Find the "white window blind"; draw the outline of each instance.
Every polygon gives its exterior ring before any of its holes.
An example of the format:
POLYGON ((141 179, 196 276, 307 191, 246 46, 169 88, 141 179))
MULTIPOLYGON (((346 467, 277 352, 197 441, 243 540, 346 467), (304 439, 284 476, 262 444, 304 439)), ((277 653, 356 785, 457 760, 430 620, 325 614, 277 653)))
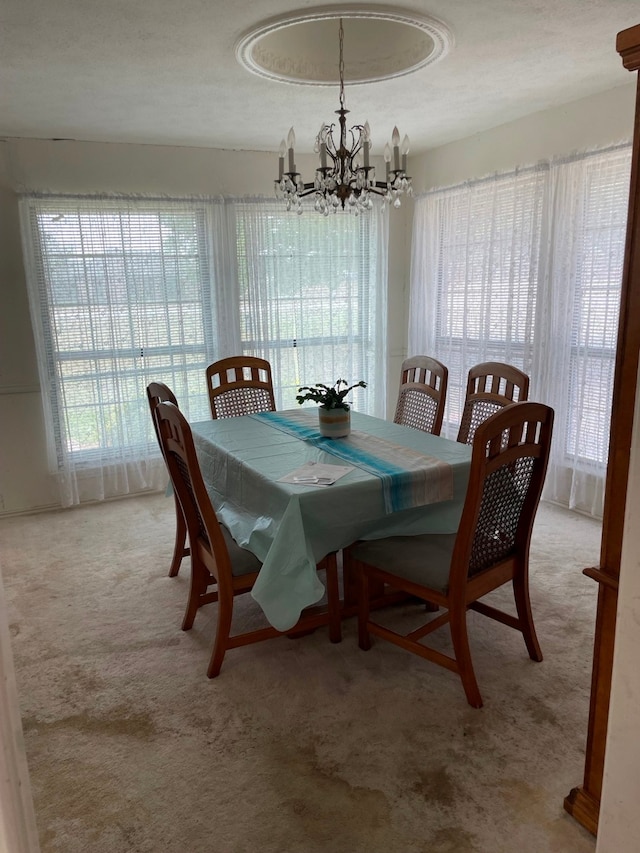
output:
POLYGON ((352 392, 350 399, 359 411, 383 414, 384 401, 386 269, 384 250, 386 243, 384 214, 374 209, 358 217, 344 214, 327 217, 312 213, 294 217, 276 203, 265 202, 236 204, 241 330, 244 351, 267 358, 272 365, 279 409, 296 407, 295 397, 299 386, 320 383, 331 384, 340 377, 352 383, 364 379, 369 386, 352 392))
POLYGON ((625 230, 629 189, 629 152, 623 151, 605 158, 592 158, 584 162, 584 177, 580 191, 582 195, 582 220, 576 234, 575 283, 571 330, 571 352, 569 362, 568 417, 565 435, 567 456, 574 460, 605 465, 607 461, 609 427, 619 314, 620 288, 625 246, 625 230))
POLYGON ((204 368, 216 359, 243 351, 265 356, 272 362, 278 406, 294 406, 297 386, 346 377, 371 383, 366 395, 352 401, 362 411, 378 411, 384 396, 384 300, 386 296, 386 234, 380 214, 358 217, 294 216, 266 201, 249 202, 26 195, 21 201, 24 252, 41 381, 51 471, 58 477, 63 505, 165 486, 166 479, 148 409, 146 387, 151 380, 167 383, 190 421, 210 418, 204 368))
POLYGON ((55 407, 58 460, 71 452, 90 463, 96 454, 101 458, 111 450, 139 456, 156 443, 148 413, 141 404, 148 382, 160 375, 172 387, 184 408, 203 415, 207 397, 196 393, 200 383, 191 380, 211 361, 212 308, 208 293, 208 275, 201 210, 173 206, 161 209, 140 205, 123 210, 121 202, 85 203, 41 200, 30 205, 31 226, 39 248, 37 280, 41 319, 46 328, 46 352, 52 401, 55 407))
POLYGON ((409 352, 432 354, 450 367, 447 419, 449 435, 455 435, 460 417, 467 372, 472 365, 486 359, 506 362, 524 369, 531 377, 530 397, 551 404, 557 413, 545 496, 600 517, 602 510, 604 479, 608 450, 609 428, 629 186, 630 145, 623 145, 430 193, 417 201, 414 221, 409 352))
POLYGON ((40 372, 48 431, 51 468, 59 476, 64 504, 160 486, 164 478, 146 399, 146 385, 159 378, 171 387, 188 416, 198 419, 206 416, 208 405, 202 373, 212 358, 212 330, 215 320, 210 291, 204 208, 191 204, 100 199, 43 198, 31 197, 22 200, 23 227, 33 321, 39 352, 40 372))
POLYGON ((449 376, 444 434, 455 437, 460 421, 466 388, 466 377, 471 366, 484 361, 506 361, 528 372, 531 368, 534 323, 537 295, 538 262, 546 170, 528 169, 489 181, 466 185, 429 195, 417 201, 414 230, 414 257, 410 317, 410 354, 421 352, 433 355, 449 367, 449 376))

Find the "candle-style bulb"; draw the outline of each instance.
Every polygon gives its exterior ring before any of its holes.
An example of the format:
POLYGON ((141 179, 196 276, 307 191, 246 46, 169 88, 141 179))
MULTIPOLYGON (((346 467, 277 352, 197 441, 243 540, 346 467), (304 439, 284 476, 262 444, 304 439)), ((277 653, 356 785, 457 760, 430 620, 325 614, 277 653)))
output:
POLYGON ((370 166, 369 152, 371 144, 370 141, 370 129, 369 124, 370 123, 366 122, 362 129, 362 146, 364 163, 364 167, 368 169, 370 166))
POLYGON ((286 144, 284 139, 283 138, 280 144, 279 153, 280 157, 284 158, 286 151, 286 144))
POLYGON ((406 156, 409 152, 410 148, 410 141, 408 135, 405 135, 402 142, 401 149, 401 153, 406 156))
POLYGON ((383 154, 385 162, 389 163, 391 160, 391 148, 389 144, 390 143, 386 143, 384 147, 383 154))
POLYGON ((295 146, 295 135, 293 127, 291 127, 287 138, 287 145, 289 149, 293 149, 295 146))
POLYGON ((395 126, 392 134, 393 154, 393 168, 397 173, 400 169, 400 155, 399 148, 400 136, 397 128, 395 126))

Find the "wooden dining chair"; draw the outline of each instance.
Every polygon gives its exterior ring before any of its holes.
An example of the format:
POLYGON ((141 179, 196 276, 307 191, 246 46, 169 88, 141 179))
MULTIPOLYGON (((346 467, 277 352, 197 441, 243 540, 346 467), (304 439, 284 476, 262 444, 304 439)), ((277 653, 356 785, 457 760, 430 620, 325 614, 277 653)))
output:
POLYGON ((528 569, 530 538, 547 466, 553 421, 553 409, 531 401, 507 405, 478 426, 474 438, 468 488, 457 534, 437 534, 397 537, 356 543, 344 551, 345 570, 359 577, 359 646, 365 650, 371 648, 370 633, 379 636, 459 675, 469 704, 477 708, 483 705, 474 671, 468 637, 466 614, 469 608, 522 632, 530 658, 541 662, 542 657, 533 622, 528 589, 528 569), (370 619, 370 582, 388 585, 446 610, 407 634, 401 634, 370 619), (511 615, 478 600, 509 581, 513 587, 517 616, 511 615), (420 641, 447 623, 450 627, 453 657, 420 641))
MULTIPOLYGON (((270 626, 260 629, 231 635, 234 596, 251 591, 262 566, 253 553, 237 544, 226 527, 219 522, 204 484, 189 424, 176 406, 166 401, 156 407, 156 419, 169 471, 185 517, 191 545, 191 585, 182 630, 190 630, 200 606, 218 601, 216 637, 207 672, 209 679, 218 676, 227 650, 282 635, 280 631, 270 626)), ((327 556, 318 567, 326 570, 328 609, 317 607, 306 609, 297 624, 286 634, 295 636, 328 623, 331 642, 341 641, 340 607, 336 553, 327 556)))
POLYGON ((477 427, 488 417, 503 407, 514 402, 522 402, 528 400, 529 378, 524 372, 513 366, 497 362, 485 362, 474 366, 469 370, 467 382, 466 394, 457 441, 463 443, 472 444, 477 427))
MULTIPOLYGON (((178 574, 183 558, 190 555, 190 549, 186 546, 187 528, 183 513, 175 490, 173 494, 176 520, 176 527, 174 549, 168 576, 173 577, 178 574)), ((152 382, 147 387, 147 394, 154 430, 164 458, 164 448, 159 434, 155 416, 155 409, 160 402, 170 402, 177 406, 177 400, 170 388, 166 384, 159 382, 152 382)))
POLYGON ((267 360, 249 356, 235 356, 216 361, 207 367, 206 376, 212 419, 225 418, 276 410, 272 380, 271 367, 267 360))
POLYGON ((394 419, 395 423, 418 429, 438 436, 441 430, 445 406, 448 375, 448 368, 437 360, 427 356, 415 356, 405 360, 402 365, 400 387, 394 419))

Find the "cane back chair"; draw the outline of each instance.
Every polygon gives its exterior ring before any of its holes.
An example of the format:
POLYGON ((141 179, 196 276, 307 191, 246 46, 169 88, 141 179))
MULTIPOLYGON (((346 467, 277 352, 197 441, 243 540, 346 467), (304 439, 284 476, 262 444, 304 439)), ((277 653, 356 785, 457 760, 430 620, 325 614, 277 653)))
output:
POLYGON ((497 362, 486 362, 474 366, 469 370, 467 382, 466 396, 457 441, 463 443, 472 444, 475 432, 480 423, 501 408, 514 402, 520 402, 528 400, 529 378, 524 372, 513 366, 497 362))
POLYGON ((395 423, 404 425, 437 435, 440 434, 444 413, 448 375, 448 368, 437 360, 427 356, 415 356, 405 360, 402 365, 400 387, 394 419, 395 423))
POLYGON ((206 368, 206 378, 212 417, 214 419, 231 417, 276 410, 272 379, 271 366, 267 360, 249 356, 234 356, 213 363, 206 368))
POLYGON ((528 570, 530 537, 547 466, 553 421, 553 410, 543 404, 524 402, 504 407, 478 427, 474 439, 468 489, 457 534, 437 534, 397 537, 357 543, 344 551, 345 567, 359 578, 359 644, 364 651, 370 648, 370 634, 375 634, 450 670, 459 675, 469 704, 477 708, 483 704, 474 672, 467 630, 466 613, 469 608, 522 632, 530 658, 541 662, 542 657, 533 622, 528 589, 528 570), (371 620, 369 609, 370 582, 386 584, 446 610, 409 634, 400 634, 371 620), (509 581, 513 588, 517 617, 477 600, 509 581), (452 657, 420 642, 425 636, 449 623, 454 653, 452 657))
MULTIPOLYGON (((239 546, 224 525, 219 522, 207 492, 201 473, 189 424, 176 406, 169 403, 160 403, 156 409, 156 419, 173 485, 178 495, 187 525, 191 547, 191 585, 182 630, 190 630, 199 607, 214 601, 218 602, 216 637, 207 672, 208 677, 212 678, 218 675, 227 650, 278 636, 282 633, 271 626, 256 630, 231 635, 234 596, 251 591, 261 568, 260 562, 250 551, 239 546)), ((328 624, 331 642, 339 642, 341 638, 340 609, 336 554, 329 554, 320 565, 326 569, 328 609, 310 608, 304 611, 295 627, 286 634, 295 635, 328 624)))
MULTIPOLYGON (((173 492, 176 521, 176 528, 174 549, 168 576, 173 577, 177 575, 183 558, 190 555, 190 550, 186 545, 187 527, 177 495, 173 492)), ((170 402, 177 406, 177 400, 170 388, 166 384, 159 382, 152 382, 147 387, 147 394, 154 430, 164 458, 164 450, 155 417, 155 409, 160 402, 170 402)))

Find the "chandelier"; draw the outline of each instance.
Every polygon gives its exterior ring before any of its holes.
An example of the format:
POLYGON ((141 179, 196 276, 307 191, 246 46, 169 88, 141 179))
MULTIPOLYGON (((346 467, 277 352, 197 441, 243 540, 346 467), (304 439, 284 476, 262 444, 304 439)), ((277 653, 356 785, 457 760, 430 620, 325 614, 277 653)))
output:
POLYGON ((381 196, 384 203, 390 203, 396 208, 400 207, 402 194, 412 195, 411 178, 406 174, 409 140, 406 134, 401 144, 398 129, 394 126, 391 143, 384 146, 385 181, 376 180, 375 169, 370 163, 371 138, 369 124, 352 126, 347 133, 345 100, 343 47, 344 39, 343 20, 339 21, 339 61, 340 107, 336 112, 338 116, 339 132, 338 140, 334 138, 335 123, 328 125, 323 122, 315 142, 314 151, 319 154, 320 163, 313 182, 304 182, 295 165, 295 134, 292 126, 286 142, 282 140, 279 153, 279 173, 275 184, 276 194, 281 193, 285 200, 287 211, 296 206, 298 213, 302 213, 302 198, 315 195, 315 210, 325 215, 346 208, 356 213, 373 208, 372 195, 381 196), (288 161, 285 172, 285 157, 288 161))

